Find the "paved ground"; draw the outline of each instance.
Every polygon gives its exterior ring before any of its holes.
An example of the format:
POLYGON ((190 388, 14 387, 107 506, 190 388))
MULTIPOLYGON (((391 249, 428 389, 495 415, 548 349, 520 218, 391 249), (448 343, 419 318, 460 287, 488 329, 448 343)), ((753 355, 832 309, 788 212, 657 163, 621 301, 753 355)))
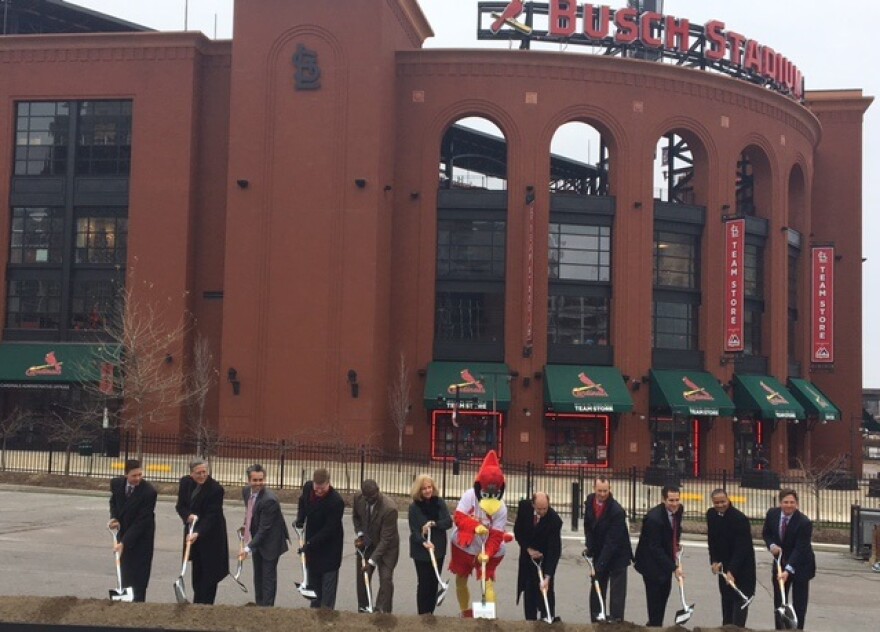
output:
MULTIPOLYGON (((0 485, 0 557, 3 561, 0 576, 0 595, 104 597, 115 582, 110 536, 105 528, 108 517, 107 495, 80 491, 68 493, 0 485)), ((811 585, 812 594, 807 628, 813 630, 876 630, 880 612, 880 574, 873 574, 864 562, 852 559, 844 547, 823 547, 817 552, 819 573, 811 585)), ((157 510, 157 544, 148 601, 173 602, 172 584, 179 571, 179 522, 170 499, 161 497, 157 510)), ((556 592, 560 615, 565 621, 586 622, 586 567, 578 560, 582 545, 581 534, 566 533, 556 592)), ((719 626, 717 587, 709 571, 704 541, 687 541, 684 556, 688 600, 697 604, 692 626, 719 626)), ((759 585, 748 623, 755 629, 772 629, 769 555, 759 550, 759 585)), ((514 604, 516 546, 499 569, 498 612, 501 619, 521 619, 521 607, 514 604)), ((415 614, 415 573, 406 548, 396 571, 395 609, 400 614, 415 614)), ((281 558, 279 606, 302 607, 306 602, 293 591, 293 579, 299 579, 298 558, 289 554, 281 558)), ((338 609, 356 610, 354 548, 346 548, 341 575, 338 609)), ((640 576, 630 570, 626 619, 639 623, 646 621, 643 584, 640 576)), ((217 603, 246 604, 250 598, 229 579, 221 583, 217 603)), ((230 550, 237 550, 233 529, 244 518, 241 502, 228 504, 226 511, 230 531, 230 550)), ((457 611, 452 593, 437 614, 451 616, 457 611)), ((666 623, 671 624, 677 601, 671 598, 666 623)), ((350 514, 345 516, 347 539, 352 539, 350 514)), ((251 586, 250 565, 245 563, 244 582, 251 586)), ((288 522, 293 519, 293 506, 284 506, 288 522)), ((402 535, 407 528, 405 521, 399 522, 402 535)))

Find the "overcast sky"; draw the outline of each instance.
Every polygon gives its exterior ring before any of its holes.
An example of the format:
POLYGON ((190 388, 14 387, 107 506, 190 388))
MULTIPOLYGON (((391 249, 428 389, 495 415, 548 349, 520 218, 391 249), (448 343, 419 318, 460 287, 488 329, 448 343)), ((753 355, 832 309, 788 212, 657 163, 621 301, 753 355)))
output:
MULTIPOLYGON (((880 17, 880 3, 869 0, 841 4, 816 0, 802 0, 798 2, 757 0, 665 0, 664 13, 702 24, 711 19, 725 21, 726 27, 783 53, 805 74, 807 90, 861 88, 866 95, 880 96, 880 70, 877 66, 876 25, 880 17)), ((880 103, 876 103, 865 113, 864 148, 863 246, 868 260, 863 264, 864 314, 863 344, 864 356, 863 387, 880 388, 880 221, 880 187, 872 186, 880 176, 880 103)), ((476 0, 418 0, 436 35, 425 43, 427 47, 454 47, 507 46, 476 41, 476 0)), ((160 30, 183 30, 186 0, 76 0, 78 4, 160 30)), ((231 38, 233 0, 189 0, 189 28, 213 36, 224 38, 231 38)), ((616 9, 626 5, 625 0, 609 0, 606 4, 616 9)), ((257 6, 260 0, 250 0, 251 6, 257 6)))

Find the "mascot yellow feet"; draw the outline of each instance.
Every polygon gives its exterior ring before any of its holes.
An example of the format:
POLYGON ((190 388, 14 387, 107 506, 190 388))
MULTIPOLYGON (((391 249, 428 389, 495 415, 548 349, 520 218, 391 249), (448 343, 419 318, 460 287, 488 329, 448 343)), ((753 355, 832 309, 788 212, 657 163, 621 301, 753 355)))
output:
POLYGON ((468 576, 456 576, 456 593, 461 613, 463 617, 466 617, 469 611, 472 618, 470 593, 468 586, 468 576))
MULTIPOLYGON (((473 617, 473 611, 471 607, 471 598, 469 589, 467 576, 456 576, 456 593, 462 618, 469 618, 473 617)), ((496 603, 496 596, 494 586, 494 580, 486 580, 486 603, 496 603)))

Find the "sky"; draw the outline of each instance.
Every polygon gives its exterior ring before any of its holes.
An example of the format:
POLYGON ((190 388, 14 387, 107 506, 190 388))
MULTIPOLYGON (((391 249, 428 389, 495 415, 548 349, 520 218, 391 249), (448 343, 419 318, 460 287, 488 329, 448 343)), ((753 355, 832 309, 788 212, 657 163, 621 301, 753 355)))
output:
MULTIPOLYGON (((880 3, 865 0, 838 5, 826 1, 802 0, 798 2, 758 0, 664 0, 663 13, 702 24, 714 18, 726 22, 726 27, 781 52, 796 64, 805 75, 807 90, 836 90, 861 88, 866 96, 880 97, 880 69, 876 68, 875 26, 880 18, 880 3)), ((863 256, 868 258, 863 264, 863 388, 880 388, 880 250, 873 246, 880 241, 880 187, 871 186, 880 173, 880 102, 875 102, 865 114, 863 152, 863 256)), ((159 30, 183 30, 188 3, 188 29, 201 31, 209 37, 227 39, 232 36, 233 0, 75 0, 77 4, 159 30)), ((477 0, 418 0, 435 33, 424 46, 451 48, 508 47, 505 43, 476 41, 477 0)), ((606 4, 615 9, 625 6, 625 0, 607 0, 606 4)))

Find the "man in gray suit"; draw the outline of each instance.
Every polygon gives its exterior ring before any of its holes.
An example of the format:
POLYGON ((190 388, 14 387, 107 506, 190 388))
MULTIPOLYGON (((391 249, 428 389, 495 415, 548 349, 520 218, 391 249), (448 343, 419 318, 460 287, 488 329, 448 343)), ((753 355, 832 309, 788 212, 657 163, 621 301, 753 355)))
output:
POLYGON ((280 556, 288 550, 289 533, 276 495, 270 490, 265 488, 265 469, 259 464, 255 464, 247 468, 248 484, 242 491, 246 512, 243 526, 245 547, 240 556, 241 560, 251 555, 253 560, 255 600, 257 606, 274 606, 277 589, 277 567, 280 556))
MULTIPOLYGON (((398 512, 396 504, 380 492, 377 483, 370 478, 362 482, 361 493, 356 495, 354 499, 352 515, 354 527, 357 534, 354 547, 362 551, 367 562, 366 572, 371 581, 374 569, 378 569, 379 579, 379 588, 374 605, 375 610, 386 613, 392 612, 393 592, 393 573, 397 563, 399 554, 398 512)), ((359 554, 357 560, 356 585, 359 610, 365 609, 368 602, 363 576, 364 569, 359 554)))

